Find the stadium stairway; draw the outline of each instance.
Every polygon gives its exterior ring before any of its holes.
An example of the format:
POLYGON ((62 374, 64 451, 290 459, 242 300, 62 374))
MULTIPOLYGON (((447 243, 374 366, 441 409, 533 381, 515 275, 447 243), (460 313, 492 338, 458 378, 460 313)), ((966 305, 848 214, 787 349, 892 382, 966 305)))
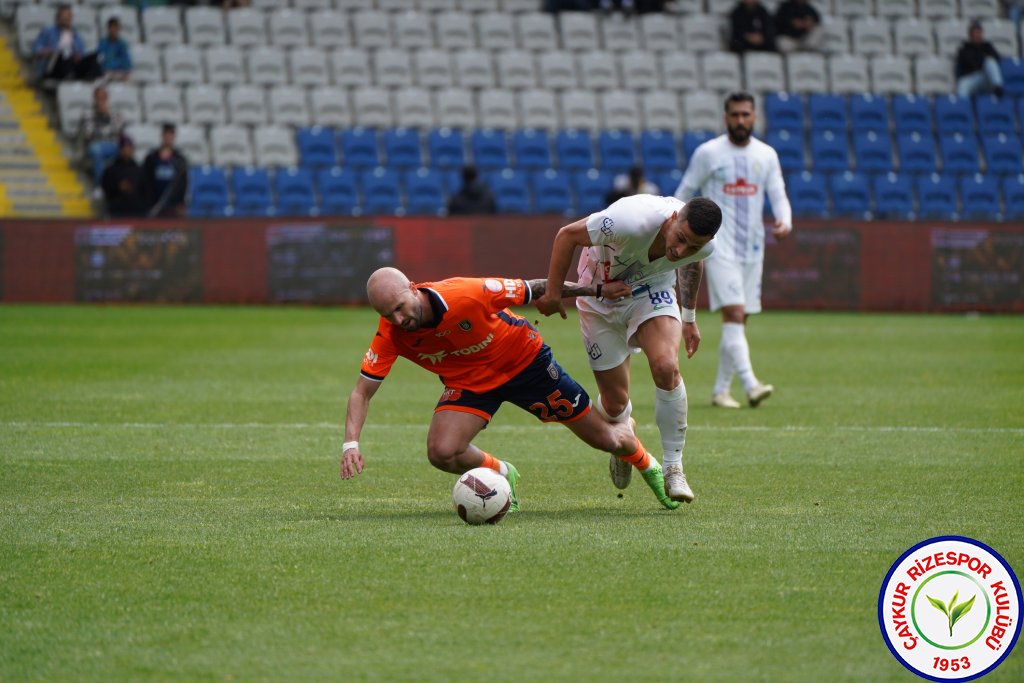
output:
POLYGON ((94 214, 85 188, 74 172, 33 91, 23 79, 13 45, 6 36, 0 35, 0 218, 19 217, 87 217, 94 214))

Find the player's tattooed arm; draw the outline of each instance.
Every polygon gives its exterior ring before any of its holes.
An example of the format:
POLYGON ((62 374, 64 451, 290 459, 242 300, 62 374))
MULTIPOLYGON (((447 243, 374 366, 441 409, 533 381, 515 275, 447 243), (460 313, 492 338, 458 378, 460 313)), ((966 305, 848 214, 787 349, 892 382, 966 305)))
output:
MULTIPOLYGON (((572 298, 582 296, 596 296, 596 290, 594 286, 590 285, 585 285, 573 282, 563 282, 562 293, 562 298, 572 298)), ((532 279, 526 281, 532 292, 533 299, 537 299, 543 296, 547 290, 547 279, 532 279)))
POLYGON ((696 309, 697 305, 697 295, 703 272, 703 260, 685 265, 677 270, 677 284, 679 301, 681 308, 691 309, 696 309))

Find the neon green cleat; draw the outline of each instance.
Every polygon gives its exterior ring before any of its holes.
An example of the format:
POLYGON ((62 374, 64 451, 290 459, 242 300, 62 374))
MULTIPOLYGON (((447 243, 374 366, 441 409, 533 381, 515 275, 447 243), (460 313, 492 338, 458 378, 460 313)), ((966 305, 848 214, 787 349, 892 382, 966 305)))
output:
POLYGON ((648 470, 640 472, 643 478, 665 508, 673 510, 679 507, 680 503, 669 498, 665 490, 665 484, 664 477, 661 465, 651 455, 652 465, 648 470))
POLYGON ((516 512, 520 510, 517 494, 517 487, 520 477, 520 476, 516 468, 510 463, 506 461, 505 464, 508 471, 506 478, 510 486, 511 492, 511 503, 508 512, 516 512))

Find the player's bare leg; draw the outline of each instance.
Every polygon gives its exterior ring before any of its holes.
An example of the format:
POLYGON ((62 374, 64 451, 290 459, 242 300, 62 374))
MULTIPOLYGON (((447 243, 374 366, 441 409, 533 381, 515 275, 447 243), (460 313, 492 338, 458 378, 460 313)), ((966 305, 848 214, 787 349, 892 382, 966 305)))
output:
MULTIPOLYGON (((625 361, 614 369, 600 371, 595 369, 594 374, 599 390, 599 394, 593 405, 598 414, 607 421, 615 423, 624 423, 629 421, 632 407, 629 398, 630 375, 629 368, 629 357, 625 361)), ((630 463, 612 456, 609 460, 609 471, 613 484, 620 489, 626 489, 630 483, 633 467, 630 463)))
POLYGON ((480 416, 466 412, 454 410, 439 410, 434 413, 428 433, 427 442, 427 458, 433 466, 443 471, 459 474, 478 467, 486 467, 496 471, 508 480, 512 491, 512 502, 510 512, 519 510, 517 487, 520 476, 513 464, 498 459, 480 449, 470 442, 488 423, 480 416))
MULTIPOLYGON (((752 368, 749 345, 745 333, 746 314, 742 305, 731 305, 722 307, 722 341, 720 349, 720 363, 728 362, 742 382, 750 407, 756 407, 773 393, 774 389, 773 385, 761 383, 756 377, 752 368)), ((716 384, 715 395, 719 394, 719 388, 716 384)))

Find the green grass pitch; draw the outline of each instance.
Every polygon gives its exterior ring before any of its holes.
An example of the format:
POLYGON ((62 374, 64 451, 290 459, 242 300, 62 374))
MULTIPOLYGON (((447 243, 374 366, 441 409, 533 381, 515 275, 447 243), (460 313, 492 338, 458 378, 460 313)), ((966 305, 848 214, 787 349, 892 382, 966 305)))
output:
MULTIPOLYGON (((519 466, 523 511, 488 529, 464 526, 450 507, 454 477, 431 469, 424 456, 425 431, 440 388, 436 378, 402 360, 377 395, 361 441, 368 460, 364 474, 344 483, 337 475, 345 402, 377 318, 370 310, 298 308, 58 307, 0 306, 0 681, 916 681, 886 650, 875 619, 878 589, 891 563, 911 545, 934 535, 961 534, 987 542, 1024 576, 1024 320, 1019 316, 992 317, 768 312, 753 319, 749 333, 758 375, 777 386, 777 394, 757 410, 723 411, 709 406, 721 324, 702 312, 703 348, 682 365, 691 403, 685 467, 698 499, 676 512, 663 511, 639 480, 620 500, 608 480, 606 461, 558 426, 542 425, 512 406, 505 406, 477 443, 519 466)), ((561 363, 589 389, 593 388, 574 318, 539 323, 561 363)), ((633 399, 644 442, 657 451, 651 380, 642 356, 635 358, 633 399)), ((986 679, 993 682, 1024 681, 1023 645, 986 679)))

